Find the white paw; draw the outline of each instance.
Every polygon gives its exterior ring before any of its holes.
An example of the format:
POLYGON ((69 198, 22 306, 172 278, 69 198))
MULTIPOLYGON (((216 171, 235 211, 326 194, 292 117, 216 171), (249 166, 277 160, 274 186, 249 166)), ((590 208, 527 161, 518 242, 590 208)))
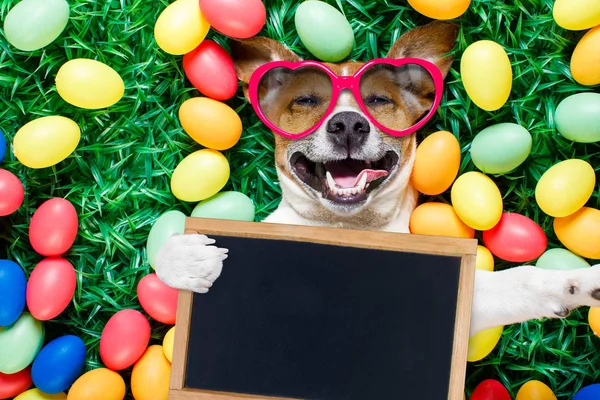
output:
POLYGON ((199 293, 206 293, 221 274, 223 262, 227 257, 228 250, 214 246, 215 241, 203 235, 197 234, 173 235, 158 251, 155 270, 158 277, 166 284, 177 289, 193 291, 199 293))
POLYGON ((600 265, 596 265, 590 268, 584 268, 571 271, 565 282, 563 291, 566 306, 570 311, 581 306, 600 307, 600 265))

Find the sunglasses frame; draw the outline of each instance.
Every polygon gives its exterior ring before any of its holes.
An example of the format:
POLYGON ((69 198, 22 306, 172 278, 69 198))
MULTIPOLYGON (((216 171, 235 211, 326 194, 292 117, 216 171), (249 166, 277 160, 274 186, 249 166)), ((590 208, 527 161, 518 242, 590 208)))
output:
POLYGON ((443 77, 438 67, 433 63, 423 59, 415 58, 402 58, 398 59, 378 58, 365 63, 353 76, 338 76, 322 62, 308 60, 296 62, 280 61, 274 61, 264 64, 257 68, 251 76, 248 89, 251 103, 260 120, 274 132, 283 137, 294 140, 302 138, 317 130, 329 116, 335 107, 339 96, 342 90, 349 89, 354 96, 360 108, 377 128, 389 135, 397 137, 408 135, 422 128, 433 116, 440 104, 443 93, 443 77), (409 64, 415 64, 425 69, 432 77, 435 87, 435 96, 433 105, 429 112, 416 124, 407 129, 399 131, 387 128, 375 120, 368 111, 362 99, 360 92, 360 81, 364 73, 371 67, 379 64, 386 64, 398 67, 409 64), (259 104, 258 91, 261 80, 268 72, 276 68, 283 68, 294 70, 303 67, 314 67, 324 72, 330 77, 332 85, 332 95, 329 106, 324 115, 314 126, 298 134, 290 134, 271 123, 263 112, 259 104))

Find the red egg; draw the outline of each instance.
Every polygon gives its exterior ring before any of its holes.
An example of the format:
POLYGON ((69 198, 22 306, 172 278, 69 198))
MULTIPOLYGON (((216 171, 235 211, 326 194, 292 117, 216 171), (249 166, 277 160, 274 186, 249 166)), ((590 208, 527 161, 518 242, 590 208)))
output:
POLYGON ((146 317, 138 311, 130 309, 126 309, 118 312, 111 317, 107 323, 102 333, 100 341, 100 355, 104 364, 110 369, 116 371, 122 370, 127 368, 134 364, 144 353, 148 345, 151 332, 150 325, 146 317))
POLYGON ((60 198, 54 198, 44 202, 35 212, 31 220, 29 230, 29 236, 30 242, 35 251, 44 256, 49 257, 57 257, 67 252, 74 242, 76 238, 78 229, 78 218, 77 213, 73 205, 67 200, 60 198))
POLYGON ((21 371, 14 374, 6 374, 0 373, 0 399, 11 399, 27 390, 32 384, 31 371, 31 366, 29 366, 21 371))
POLYGON ((514 213, 503 213, 499 223, 491 229, 483 232, 483 240, 486 247, 496 256, 504 260, 512 262, 527 262, 536 259, 544 253, 547 247, 547 238, 544 232, 538 224, 529 218, 520 214, 514 213))
POLYGON ((498 380, 488 379, 481 382, 474 390, 469 400, 511 400, 510 395, 507 390, 498 380))
POLYGON ((53 319, 63 312, 72 299, 76 288, 76 273, 70 262, 60 257, 54 258, 47 258, 38 263, 32 272, 28 281, 26 295, 28 309, 35 318, 42 321, 53 319))
POLYGON ((227 36, 234 38, 248 38, 257 34, 265 24, 266 18, 266 12, 264 4, 261 0, 200 0, 200 6, 202 14, 214 29, 227 36))
POLYGON ((9 215, 15 212, 22 204, 24 197, 24 189, 22 183, 15 175, 8 171, 0 168, 0 217, 9 215))
POLYGON ((143 309, 154 319, 165 324, 175 324, 177 307, 178 294, 178 290, 168 286, 159 279, 154 272, 141 279, 137 288, 138 299, 143 309))
POLYGON ((238 87, 238 81, 233 61, 229 53, 217 43, 211 40, 205 39, 197 48, 183 56, 183 66, 187 77, 197 90, 206 96, 216 100, 227 100, 234 96, 238 87))

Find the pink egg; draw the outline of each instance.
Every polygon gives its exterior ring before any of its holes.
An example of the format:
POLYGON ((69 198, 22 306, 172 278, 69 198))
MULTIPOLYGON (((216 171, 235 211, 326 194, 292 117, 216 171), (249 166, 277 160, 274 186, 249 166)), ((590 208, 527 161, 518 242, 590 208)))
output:
POLYGON ((19 372, 12 374, 4 374, 0 372, 0 399, 11 399, 24 392, 32 385, 31 370, 31 366, 29 366, 19 372))
POLYGON ((44 256, 49 257, 56 257, 66 253, 73 244, 76 238, 78 229, 78 218, 77 213, 73 205, 68 201, 62 198, 54 198, 44 202, 34 213, 31 220, 29 230, 29 236, 30 242, 35 251, 44 256))
POLYGON ((265 24, 266 18, 266 12, 264 4, 261 0, 201 0, 200 3, 201 12, 212 28, 227 36, 234 38, 248 38, 257 34, 265 24))
POLYGON ((47 258, 38 263, 32 272, 28 281, 26 295, 28 309, 35 318, 42 321, 53 319, 63 312, 72 299, 76 288, 76 273, 73 267, 69 261, 59 257, 54 258, 47 258))
POLYGON ((143 309, 154 319, 165 324, 175 324, 177 308, 178 290, 168 286, 159 279, 154 272, 141 279, 137 288, 138 299, 143 309))
POLYGON ((547 238, 541 227, 535 222, 529 218, 523 215, 515 213, 503 213, 501 218, 497 225, 491 229, 483 232, 483 240, 486 247, 496 256, 507 261, 521 263, 531 261, 541 256, 545 251, 547 247, 547 238))
POLYGON ((24 189, 22 183, 15 175, 8 171, 0 168, 0 217, 9 215, 16 211, 22 204, 24 197, 24 189))
POLYGON ((100 341, 100 355, 103 362, 109 369, 116 371, 126 369, 135 363, 144 353, 149 343, 151 331, 149 322, 143 314, 136 310, 126 309, 115 313, 108 321, 102 333, 100 341))

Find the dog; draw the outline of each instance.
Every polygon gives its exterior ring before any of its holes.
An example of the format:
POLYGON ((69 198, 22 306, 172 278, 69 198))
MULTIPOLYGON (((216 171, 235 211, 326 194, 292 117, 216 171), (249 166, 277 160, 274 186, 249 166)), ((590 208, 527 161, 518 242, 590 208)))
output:
MULTIPOLYGON (((397 136, 384 133, 381 126, 398 132, 415 124, 432 106, 434 100, 432 80, 415 79, 414 71, 392 79, 403 88, 390 94, 384 70, 367 77, 370 100, 360 99, 367 108, 359 106, 355 91, 342 90, 326 118, 312 133, 295 140, 275 133, 275 163, 282 194, 281 204, 263 222, 405 233, 409 233, 409 219, 418 202, 418 192, 411 186, 410 179, 415 159, 417 140, 415 133, 397 136)), ((580 306, 600 306, 600 264, 591 268, 571 270, 546 270, 530 266, 521 266, 499 271, 476 271, 470 336, 489 328, 545 318, 563 318, 580 306)), ((158 252, 156 266, 157 276, 170 287, 206 294, 221 273, 228 250, 214 246, 215 241, 201 234, 172 236, 158 252)), ((319 106, 319 92, 290 102, 289 91, 296 93, 304 85, 309 85, 317 92, 325 80, 314 71, 295 77, 293 84, 289 82, 289 71, 264 78, 256 91, 261 110, 269 121, 276 121, 277 129, 294 134, 302 131, 324 115, 323 106, 319 106)), ((386 58, 396 60, 410 58, 426 60, 436 66, 444 79, 451 68, 458 26, 450 22, 436 21, 407 31, 393 45, 386 58)), ((277 41, 263 37, 255 37, 231 42, 231 52, 237 75, 241 81, 245 97, 252 103, 251 76, 260 68, 270 62, 300 62, 299 56, 277 41)), ((351 61, 324 64, 339 77, 352 77, 365 63, 351 61)))

